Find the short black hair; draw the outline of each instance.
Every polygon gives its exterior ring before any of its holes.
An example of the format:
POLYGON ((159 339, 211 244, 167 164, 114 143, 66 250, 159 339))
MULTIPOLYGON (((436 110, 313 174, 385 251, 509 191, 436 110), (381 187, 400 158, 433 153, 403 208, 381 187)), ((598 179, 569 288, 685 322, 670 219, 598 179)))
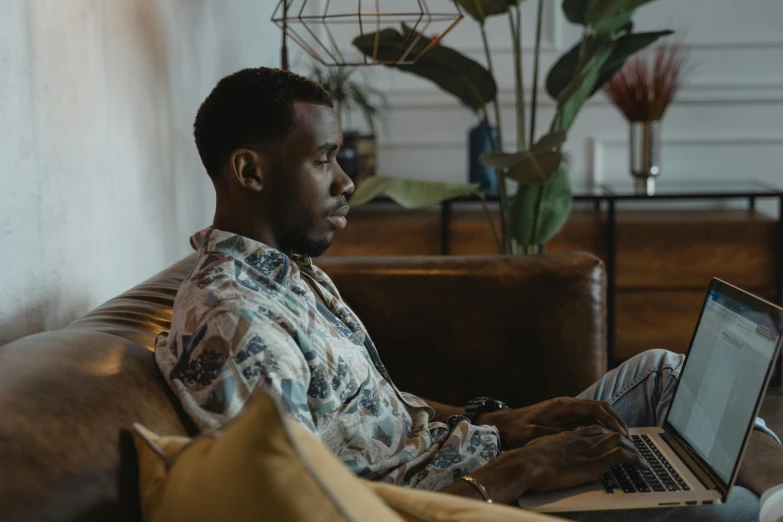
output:
POLYGON ((212 179, 219 177, 224 162, 233 151, 242 147, 262 146, 283 141, 293 129, 294 114, 293 103, 298 101, 333 107, 329 94, 319 84, 291 72, 262 67, 241 70, 222 79, 212 91, 200 107, 194 123, 194 137, 203 164, 212 179))

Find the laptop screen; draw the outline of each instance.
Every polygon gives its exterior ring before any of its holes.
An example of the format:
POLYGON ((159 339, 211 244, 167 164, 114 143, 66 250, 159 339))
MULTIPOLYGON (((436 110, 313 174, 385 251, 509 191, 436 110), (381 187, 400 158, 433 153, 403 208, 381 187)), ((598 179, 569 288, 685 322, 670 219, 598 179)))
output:
MULTIPOLYGON (((781 335, 781 325, 777 314, 774 319, 766 312, 759 311, 747 302, 740 302, 728 296, 722 285, 713 284, 708 294, 678 387, 666 420, 704 460, 726 484, 730 482, 741 451, 781 335)), ((766 309, 765 304, 760 302, 759 309, 766 309)))

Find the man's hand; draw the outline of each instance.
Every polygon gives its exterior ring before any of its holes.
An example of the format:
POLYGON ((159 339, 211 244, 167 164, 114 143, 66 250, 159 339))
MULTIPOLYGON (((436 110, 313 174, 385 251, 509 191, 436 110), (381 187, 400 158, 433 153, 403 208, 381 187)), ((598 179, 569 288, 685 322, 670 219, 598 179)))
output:
MULTIPOLYGON (((527 490, 547 491, 574 487, 597 480, 609 469, 620 462, 643 468, 649 467, 627 438, 596 424, 576 431, 567 431, 554 435, 540 437, 523 448, 504 452, 500 457, 470 475, 486 487, 490 496, 495 502, 512 503, 527 490)), ((461 480, 442 490, 443 492, 479 498, 472 486, 461 480)))
POLYGON ((476 420, 475 424, 488 424, 496 426, 499 432, 503 449, 509 449, 523 447, 531 441, 543 436, 556 434, 582 426, 599 424, 610 430, 627 436, 627 426, 617 412, 605 401, 587 400, 561 397, 524 408, 516 409, 505 409, 480 415, 476 420))
POLYGON ((608 430, 601 426, 596 425, 577 431, 565 431, 556 435, 544 436, 532 441, 519 451, 525 455, 531 470, 532 478, 529 489, 541 491, 559 490, 577 486, 597 480, 610 468, 619 463, 626 463, 638 467, 649 469, 648 465, 630 440, 617 432, 608 430))

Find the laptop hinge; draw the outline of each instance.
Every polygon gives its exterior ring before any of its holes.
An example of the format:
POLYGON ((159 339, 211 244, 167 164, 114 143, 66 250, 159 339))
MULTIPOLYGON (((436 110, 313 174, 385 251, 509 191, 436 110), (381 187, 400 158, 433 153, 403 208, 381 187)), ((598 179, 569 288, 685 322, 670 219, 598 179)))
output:
POLYGON ((673 436, 666 432, 662 432, 661 437, 672 449, 689 469, 702 483, 708 489, 721 490, 717 484, 695 459, 691 456, 686 447, 682 444, 673 436))

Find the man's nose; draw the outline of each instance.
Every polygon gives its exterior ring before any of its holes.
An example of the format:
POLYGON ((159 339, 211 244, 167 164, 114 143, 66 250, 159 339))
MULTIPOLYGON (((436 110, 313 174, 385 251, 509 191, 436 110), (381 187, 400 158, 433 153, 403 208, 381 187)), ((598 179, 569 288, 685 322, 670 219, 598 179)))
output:
POLYGON ((354 184, 351 178, 344 172, 342 168, 338 166, 338 171, 336 174, 335 181, 333 185, 335 193, 332 195, 339 196, 345 196, 349 195, 354 192, 355 188, 354 184))

